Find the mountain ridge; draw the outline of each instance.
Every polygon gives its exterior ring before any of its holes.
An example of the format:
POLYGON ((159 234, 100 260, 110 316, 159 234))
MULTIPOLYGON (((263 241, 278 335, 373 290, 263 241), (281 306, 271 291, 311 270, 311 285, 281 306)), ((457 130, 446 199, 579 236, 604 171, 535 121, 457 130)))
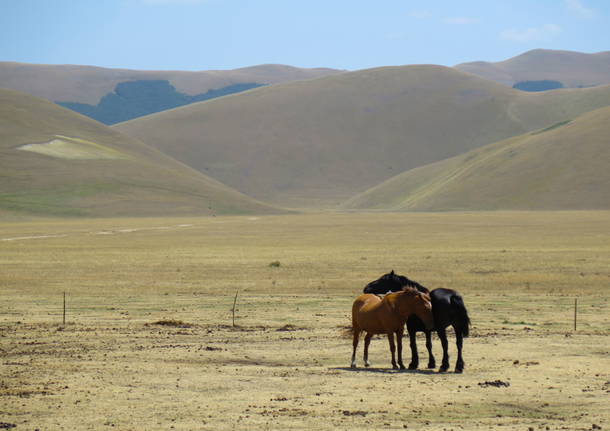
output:
POLYGON ((355 195, 403 171, 457 155, 478 147, 574 117, 584 112, 610 104, 610 86, 585 89, 566 89, 540 93, 526 93, 447 67, 431 65, 385 67, 345 73, 311 80, 280 84, 170 110, 115 125, 116 129, 133 136, 248 195, 276 205, 292 207, 333 207, 355 195))
POLYGON ((261 84, 271 84, 303 79, 311 79, 330 74, 340 73, 344 71, 327 68, 302 68, 286 65, 267 64, 227 70, 182 71, 178 70, 141 70, 83 65, 60 65, 40 64, 0 61, 0 87, 16 90, 52 101, 63 101, 96 105, 104 95, 113 92, 117 84, 128 81, 145 80, 168 80, 178 91, 189 95, 193 95, 239 83, 254 82, 261 84))
POLYGON ((507 59, 496 62, 477 61, 457 64, 455 68, 511 87, 520 82, 549 80, 562 83, 564 87, 569 88, 585 87, 610 84, 610 51, 603 51, 595 53, 585 53, 574 51, 560 50, 534 49, 507 59))

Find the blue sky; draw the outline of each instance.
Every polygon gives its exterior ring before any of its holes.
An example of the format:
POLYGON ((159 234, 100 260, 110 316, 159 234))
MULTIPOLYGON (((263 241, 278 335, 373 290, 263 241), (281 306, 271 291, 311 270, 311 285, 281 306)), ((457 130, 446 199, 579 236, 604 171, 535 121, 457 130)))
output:
POLYGON ((345 0, 0 0, 0 60, 50 64, 80 64, 137 69, 190 70, 227 69, 267 63, 288 64, 303 67, 329 67, 353 70, 378 66, 429 63, 447 65, 476 60, 499 61, 535 48, 558 49, 591 52, 610 51, 610 0, 475 0, 469 1, 345 0))

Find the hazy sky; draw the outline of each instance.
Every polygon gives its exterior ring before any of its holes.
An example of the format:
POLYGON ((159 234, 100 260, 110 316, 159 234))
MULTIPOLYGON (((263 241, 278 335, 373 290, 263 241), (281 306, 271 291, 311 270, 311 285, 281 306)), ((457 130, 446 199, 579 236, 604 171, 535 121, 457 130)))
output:
POLYGON ((496 61, 505 59, 535 48, 542 48, 594 52, 610 50, 610 0, 422 0, 418 1, 400 0, 0 0, 0 60, 50 64, 79 64, 138 69, 167 69, 190 70, 227 69, 267 63, 288 64, 303 67, 329 67, 353 70, 378 66, 425 63, 448 65, 477 60, 496 61))

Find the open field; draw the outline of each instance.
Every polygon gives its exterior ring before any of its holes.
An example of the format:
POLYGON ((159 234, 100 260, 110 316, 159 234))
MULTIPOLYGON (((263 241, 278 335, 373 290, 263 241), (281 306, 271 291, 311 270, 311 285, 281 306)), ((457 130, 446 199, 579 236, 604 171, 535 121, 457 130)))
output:
MULTIPOLYGON (((0 228, 0 428, 20 430, 240 430, 289 429, 558 430, 608 429, 610 414, 610 212, 525 212, 418 214, 326 214, 250 217, 99 219, 3 221, 0 228), (462 375, 432 371, 398 372, 391 370, 386 339, 378 338, 371 343, 371 369, 348 369, 352 342, 340 335, 348 323, 351 303, 365 284, 393 268, 430 288, 449 287, 462 292, 473 322, 471 337, 465 340, 465 371, 462 375), (67 292, 67 325, 62 325, 62 292, 67 292), (579 303, 578 330, 573 330, 574 298, 579 303), (232 327, 231 308, 238 289, 236 326, 232 327), (155 324, 161 321, 183 324, 172 326, 155 324), (487 384, 499 381, 509 386, 487 384)), ((428 362, 422 338, 419 342, 421 364, 428 362)), ((435 335, 434 350, 440 364, 441 347, 435 335)), ((451 364, 455 363, 455 347, 450 333, 451 364)), ((362 366, 362 346, 357 361, 362 366)))

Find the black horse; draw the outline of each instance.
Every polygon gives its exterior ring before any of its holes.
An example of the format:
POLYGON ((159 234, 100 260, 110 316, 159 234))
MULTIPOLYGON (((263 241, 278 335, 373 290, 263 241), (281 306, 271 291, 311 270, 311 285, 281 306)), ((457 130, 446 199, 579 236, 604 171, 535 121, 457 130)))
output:
MULTIPOLYGON (((436 330, 441 342, 443 350, 443 358, 439 372, 446 372, 449 367, 448 342, 446 332, 446 328, 451 325, 455 330, 458 355, 455 371, 457 373, 463 372, 464 364, 462 354, 463 338, 469 335, 470 320, 461 295, 453 289, 438 288, 431 291, 418 283, 404 276, 396 274, 393 271, 368 284, 364 289, 364 293, 383 294, 402 290, 406 286, 413 287, 422 292, 430 294, 436 330)), ((407 320, 407 329, 409 334, 412 359, 408 369, 417 369, 419 365, 419 360, 416 342, 416 333, 422 331, 426 336, 426 345, 429 355, 428 368, 436 368, 436 363, 432 352, 431 331, 426 329, 422 321, 414 315, 407 320)))

